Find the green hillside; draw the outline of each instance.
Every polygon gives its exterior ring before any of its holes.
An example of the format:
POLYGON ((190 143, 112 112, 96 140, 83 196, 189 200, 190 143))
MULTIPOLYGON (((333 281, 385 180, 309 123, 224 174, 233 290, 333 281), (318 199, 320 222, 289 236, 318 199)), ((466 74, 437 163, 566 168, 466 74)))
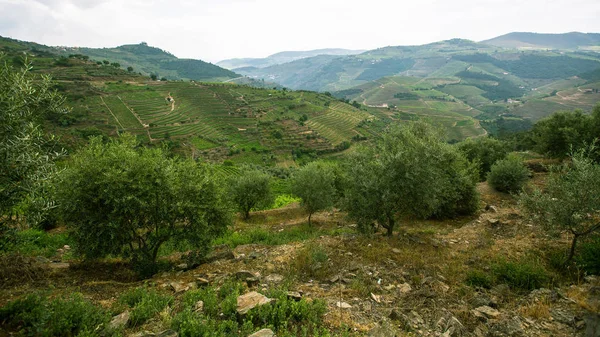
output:
POLYGON ((95 59, 106 59, 111 61, 120 63, 123 67, 133 67, 136 72, 140 72, 145 75, 156 74, 159 78, 164 77, 168 79, 188 79, 204 81, 220 81, 240 77, 236 73, 206 62, 200 60, 190 59, 180 59, 165 51, 155 47, 149 46, 143 42, 135 45, 125 45, 114 48, 66 48, 63 53, 81 53, 95 59))
POLYGON ((274 65, 286 63, 305 58, 321 55, 336 55, 340 56, 345 55, 352 55, 364 52, 364 50, 353 50, 334 48, 328 48, 326 49, 321 49, 306 51, 288 51, 276 53, 265 58, 244 58, 228 59, 217 62, 216 64, 221 67, 232 70, 239 68, 251 67, 262 68, 274 65))
POLYGON ((173 55, 158 48, 149 46, 145 43, 133 45, 125 45, 114 48, 81 48, 59 47, 50 47, 30 42, 26 42, 3 37, 0 37, 0 50, 15 56, 20 56, 26 53, 39 56, 52 58, 58 55, 65 57, 72 55, 85 55, 88 59, 100 62, 106 61, 110 64, 117 64, 125 69, 131 67, 133 72, 148 76, 154 74, 159 78, 207 81, 214 81, 218 82, 240 77, 240 75, 212 64, 200 60, 188 59, 179 59, 173 55))

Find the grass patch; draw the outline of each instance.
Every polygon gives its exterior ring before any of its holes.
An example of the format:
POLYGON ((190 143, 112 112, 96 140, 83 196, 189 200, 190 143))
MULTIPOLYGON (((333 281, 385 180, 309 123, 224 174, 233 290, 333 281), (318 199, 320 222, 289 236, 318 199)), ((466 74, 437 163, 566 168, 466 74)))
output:
POLYGON ((133 327, 141 325, 151 318, 155 316, 173 302, 173 297, 168 295, 162 295, 155 290, 142 287, 138 288, 132 289, 123 294, 119 299, 118 303, 131 309, 131 313, 129 325, 133 327))
POLYGON ((61 297, 51 300, 44 296, 37 294, 32 294, 22 299, 15 300, 0 309, 0 325, 17 332, 17 335, 30 336, 111 336, 110 332, 96 328, 110 321, 110 315, 107 311, 95 306, 80 294, 76 293, 66 297, 61 297))
POLYGON ((265 292, 264 295, 275 300, 271 303, 250 310, 246 315, 238 317, 236 311, 237 297, 242 294, 245 288, 241 284, 229 281, 217 289, 212 287, 190 291, 184 295, 180 311, 173 317, 171 327, 178 332, 181 337, 202 336, 247 336, 263 328, 269 328, 276 332, 278 336, 321 336, 328 335, 322 325, 324 315, 326 311, 326 304, 320 300, 308 301, 304 300, 296 301, 287 297, 286 289, 276 289, 265 292), (202 311, 195 311, 195 304, 199 301, 203 301, 204 305, 202 311))
POLYGON ((16 232, 15 237, 16 241, 13 250, 25 256, 39 256, 50 257, 56 254, 57 249, 62 248, 66 245, 70 245, 71 243, 66 233, 54 234, 50 234, 42 230, 32 229, 28 229, 16 232))
POLYGON ((260 244, 272 246, 286 244, 292 242, 304 241, 325 235, 339 235, 344 231, 336 229, 334 230, 328 230, 304 225, 287 228, 281 231, 275 232, 262 228, 254 228, 247 231, 241 231, 229 232, 224 236, 214 241, 213 244, 218 245, 226 244, 232 248, 242 245, 251 244, 260 244))

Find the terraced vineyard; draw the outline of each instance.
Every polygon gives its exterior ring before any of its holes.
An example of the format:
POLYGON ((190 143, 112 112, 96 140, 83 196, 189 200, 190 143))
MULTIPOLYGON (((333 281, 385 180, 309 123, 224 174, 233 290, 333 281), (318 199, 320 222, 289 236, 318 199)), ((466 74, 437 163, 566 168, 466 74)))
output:
POLYGON ((229 84, 176 82, 121 83, 105 83, 101 89, 105 94, 86 100, 86 109, 105 111, 109 124, 115 126, 117 130, 133 133, 151 142, 174 141, 196 153, 218 160, 229 158, 235 162, 248 162, 264 164, 290 160, 294 151, 319 153, 334 151, 341 142, 351 142, 354 136, 376 136, 381 130, 373 128, 363 134, 359 126, 363 121, 371 120, 375 117, 327 95, 304 91, 294 92, 260 89, 229 84), (175 102, 168 101, 170 96, 175 102))

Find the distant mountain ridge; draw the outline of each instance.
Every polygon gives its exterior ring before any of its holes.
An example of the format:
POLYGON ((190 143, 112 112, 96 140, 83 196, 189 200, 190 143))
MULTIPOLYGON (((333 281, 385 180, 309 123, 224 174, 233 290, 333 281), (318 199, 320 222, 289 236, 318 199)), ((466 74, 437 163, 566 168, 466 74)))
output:
POLYGON ((244 68, 249 67, 262 68, 290 62, 305 58, 324 55, 342 56, 360 54, 366 50, 352 50, 337 48, 327 48, 325 49, 320 49, 305 51, 285 51, 273 54, 265 58, 238 58, 223 60, 216 63, 219 66, 227 69, 234 70, 238 68, 244 68))
POLYGON ((63 53, 80 53, 96 59, 107 59, 113 62, 117 62, 125 67, 132 66, 136 72, 141 72, 146 75, 155 74, 160 77, 165 77, 168 79, 188 79, 201 81, 218 80, 225 80, 239 77, 239 75, 231 71, 210 63, 195 59, 180 59, 170 53, 159 48, 149 46, 144 42, 138 44, 124 45, 113 48, 64 48, 63 53))
POLYGON ((574 32, 559 34, 551 34, 524 32, 513 32, 487 40, 481 41, 481 43, 505 48, 509 48, 556 49, 581 49, 587 47, 591 47, 595 46, 600 47, 600 33, 588 33, 574 32))

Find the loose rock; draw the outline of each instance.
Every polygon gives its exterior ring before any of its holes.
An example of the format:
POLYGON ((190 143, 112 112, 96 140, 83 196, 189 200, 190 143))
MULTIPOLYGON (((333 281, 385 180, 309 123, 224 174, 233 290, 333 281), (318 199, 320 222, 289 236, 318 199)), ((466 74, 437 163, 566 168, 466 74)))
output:
POLYGON ((237 310, 238 314, 243 315, 247 313, 250 310, 256 307, 264 305, 269 303, 273 300, 255 291, 249 293, 242 295, 237 298, 237 310))
POLYGON ((272 330, 268 329, 262 329, 248 336, 249 337, 272 337, 274 336, 274 332, 272 330))

